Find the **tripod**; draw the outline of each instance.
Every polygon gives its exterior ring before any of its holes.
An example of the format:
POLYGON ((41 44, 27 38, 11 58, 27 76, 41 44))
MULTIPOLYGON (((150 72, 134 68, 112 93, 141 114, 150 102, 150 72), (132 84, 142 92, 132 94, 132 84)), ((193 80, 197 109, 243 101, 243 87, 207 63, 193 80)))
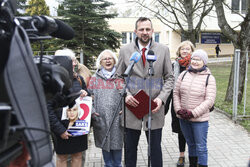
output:
POLYGON ((111 122, 106 132, 104 139, 103 139, 101 147, 103 148, 105 144, 111 129, 113 123, 116 117, 119 113, 119 109, 121 104, 121 102, 123 102, 122 109, 124 116, 124 126, 123 130, 124 146, 124 150, 125 164, 124 164, 126 167, 126 113, 125 102, 125 98, 127 94, 126 90, 130 79, 130 73, 129 75, 124 77, 125 83, 125 85, 122 90, 121 95, 119 99, 118 104, 115 111, 112 116, 111 122))

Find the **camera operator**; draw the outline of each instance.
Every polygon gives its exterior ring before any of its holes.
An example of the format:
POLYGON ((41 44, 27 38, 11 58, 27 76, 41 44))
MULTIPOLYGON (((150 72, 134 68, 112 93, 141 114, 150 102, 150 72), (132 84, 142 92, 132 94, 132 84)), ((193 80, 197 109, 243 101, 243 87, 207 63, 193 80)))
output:
MULTIPOLYGON (((50 124, 51 130, 54 135, 53 136, 53 140, 54 146, 56 153, 56 166, 61 167, 67 166, 68 155, 71 155, 71 166, 75 166, 78 167, 82 166, 82 152, 86 150, 88 145, 87 140, 87 135, 77 136, 72 137, 72 135, 66 131, 69 125, 69 121, 61 121, 62 113, 62 108, 54 109, 58 102, 58 98, 60 98, 60 95, 56 95, 55 98, 48 102, 48 107, 50 124)), ((71 93, 81 92, 80 97, 84 97, 88 95, 87 88, 83 78, 74 71, 73 76, 73 82, 72 87, 70 90, 71 93)), ((68 49, 65 49, 61 50, 57 50, 55 53, 56 56, 67 56, 71 57, 72 61, 73 70, 75 70, 76 63, 73 50, 68 49)))

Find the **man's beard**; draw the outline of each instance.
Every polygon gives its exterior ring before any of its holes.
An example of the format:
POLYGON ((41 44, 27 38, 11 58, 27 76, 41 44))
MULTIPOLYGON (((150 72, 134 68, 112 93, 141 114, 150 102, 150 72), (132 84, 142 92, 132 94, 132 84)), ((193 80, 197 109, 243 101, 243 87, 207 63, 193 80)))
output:
POLYGON ((139 38, 139 41, 143 44, 148 44, 150 40, 150 38, 147 38, 147 40, 143 40, 143 38, 139 38))

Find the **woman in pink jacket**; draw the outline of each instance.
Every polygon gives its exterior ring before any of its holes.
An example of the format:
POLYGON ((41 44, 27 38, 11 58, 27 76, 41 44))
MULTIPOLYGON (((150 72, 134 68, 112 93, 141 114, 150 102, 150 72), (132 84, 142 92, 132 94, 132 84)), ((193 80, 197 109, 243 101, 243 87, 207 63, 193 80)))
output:
POLYGON ((207 165, 208 154, 207 151, 207 139, 209 114, 210 110, 214 103, 216 95, 216 82, 210 71, 206 65, 208 61, 208 57, 206 52, 200 49, 192 53, 191 59, 191 63, 187 71, 183 71, 178 78, 175 89, 173 94, 174 100, 174 108, 178 118, 180 118, 180 125, 183 133, 188 145, 190 167, 196 167, 198 162, 198 167, 206 167, 207 165))

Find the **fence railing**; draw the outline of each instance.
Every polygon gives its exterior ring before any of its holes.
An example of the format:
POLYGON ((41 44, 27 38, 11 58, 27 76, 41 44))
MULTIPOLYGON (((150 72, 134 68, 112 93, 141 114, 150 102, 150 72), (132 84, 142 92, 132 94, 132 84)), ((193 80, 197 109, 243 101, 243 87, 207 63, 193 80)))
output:
POLYGON ((248 74, 248 61, 249 63, 248 51, 244 52, 241 52, 241 50, 237 49, 236 48, 235 52, 234 73, 234 85, 233 102, 233 119, 235 122, 238 118, 242 117, 246 117, 250 118, 250 115, 247 115, 246 113, 247 97, 247 92, 248 74), (246 69, 245 74, 244 91, 244 97, 243 95, 244 107, 243 114, 239 114, 238 111, 238 102, 239 84, 239 79, 240 65, 240 61, 241 53, 245 53, 245 54, 241 56, 246 56, 246 69))

